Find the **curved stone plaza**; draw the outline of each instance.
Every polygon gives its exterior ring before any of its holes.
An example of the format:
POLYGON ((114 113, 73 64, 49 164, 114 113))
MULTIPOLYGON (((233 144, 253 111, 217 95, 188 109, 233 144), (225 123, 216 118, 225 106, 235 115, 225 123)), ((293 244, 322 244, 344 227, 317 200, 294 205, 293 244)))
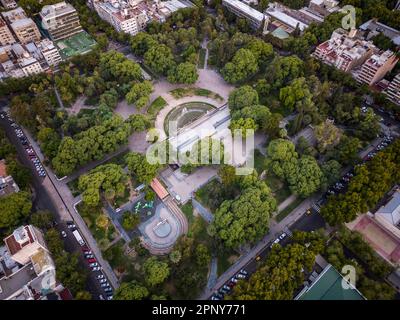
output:
POLYGON ((159 254, 167 253, 170 251, 180 235, 184 233, 180 222, 173 213, 170 212, 163 202, 157 205, 154 216, 140 225, 139 229, 142 235, 142 243, 152 254, 159 254))

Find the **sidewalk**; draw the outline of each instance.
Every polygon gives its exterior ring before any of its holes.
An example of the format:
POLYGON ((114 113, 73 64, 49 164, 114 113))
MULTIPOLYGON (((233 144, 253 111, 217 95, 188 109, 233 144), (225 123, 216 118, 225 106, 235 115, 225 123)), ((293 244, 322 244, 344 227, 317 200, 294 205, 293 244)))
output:
MULTIPOLYGON (((50 168, 42 164, 46 170, 47 176, 45 180, 49 181, 43 184, 57 205, 60 209, 60 211, 56 212, 60 217, 60 219, 65 221, 72 220, 74 221, 86 243, 90 248, 111 284, 114 289, 119 288, 119 282, 108 262, 103 259, 101 252, 94 238, 83 219, 75 209, 74 206, 75 204, 74 199, 65 181, 58 181, 50 168)), ((26 136, 40 160, 43 164, 44 157, 38 145, 27 130, 23 130, 26 136)))

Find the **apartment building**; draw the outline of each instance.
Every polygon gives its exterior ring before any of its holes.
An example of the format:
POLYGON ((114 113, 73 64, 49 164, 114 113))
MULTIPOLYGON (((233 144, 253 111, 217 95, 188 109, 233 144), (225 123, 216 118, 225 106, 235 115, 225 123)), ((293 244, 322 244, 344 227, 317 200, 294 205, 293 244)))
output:
POLYGON ((32 225, 28 225, 19 227, 9 236, 4 239, 5 246, 0 246, 0 300, 43 300, 47 299, 56 292, 60 293, 65 290, 61 285, 56 283, 55 270, 54 264, 46 245, 42 232, 32 225))
POLYGON ((11 0, 0 0, 0 1, 2 5, 5 9, 13 9, 17 7, 18 6, 16 2, 17 1, 11 0))
POLYGON ((379 50, 374 46, 372 42, 363 40, 357 36, 357 32, 355 29, 348 32, 340 28, 333 32, 330 39, 318 45, 312 56, 320 60, 326 64, 333 66, 345 72, 348 72, 361 65, 375 53, 379 50))
POLYGON ((189 7, 189 5, 178 0, 173 0, 158 2, 159 1, 149 2, 141 0, 121 1, 123 0, 92 0, 88 2, 88 6, 94 9, 102 19, 106 21, 114 27, 119 32, 123 32, 134 35, 143 30, 150 21, 157 21, 161 23, 165 22, 166 18, 176 11, 180 9, 189 7))
POLYGON ((42 22, 43 28, 47 30, 51 39, 55 41, 62 39, 67 38, 83 31, 82 27, 81 27, 78 14, 73 6, 63 1, 57 4, 44 6, 41 11, 40 15, 42 22))
POLYGON ((11 24, 11 28, 14 32, 20 43, 25 44, 29 43, 30 42, 38 41, 41 39, 41 35, 36 25, 32 19, 28 18, 24 18, 16 21, 11 24))
POLYGON ((15 38, 14 37, 4 20, 0 16, 0 45, 2 46, 11 44, 16 42, 15 38))
POLYGON ((25 12, 22 8, 18 7, 10 11, 2 12, 2 16, 20 43, 25 44, 34 41, 38 41, 42 38, 38 28, 32 19, 28 18, 25 12))
POLYGON ((133 7, 129 7, 121 8, 118 2, 113 3, 109 2, 103 2, 99 1, 94 3, 94 7, 97 12, 102 19, 106 21, 110 24, 119 32, 124 32, 133 35, 137 34, 141 30, 139 26, 135 12, 133 7))
POLYGON ((309 8, 315 12, 319 13, 320 14, 325 17, 331 14, 340 10, 339 3, 339 1, 335 0, 311 0, 309 4, 309 8))
POLYGON ((57 66, 61 61, 62 63, 62 59, 59 52, 57 48, 51 40, 47 39, 43 39, 43 40, 37 43, 36 42, 36 46, 42 56, 49 66, 57 66))
POLYGON ((400 105, 400 73, 396 75, 396 76, 390 83, 388 87, 385 92, 389 99, 390 100, 394 103, 398 105, 400 105))
POLYGON ((385 75, 391 71, 395 66, 399 60, 393 52, 389 50, 377 53, 372 55, 362 66, 360 72, 356 74, 356 80, 363 83, 368 84, 369 86, 373 85, 385 77, 385 75))
POLYGON ((55 267, 46 245, 42 232, 38 229, 31 225, 19 227, 9 236, 4 239, 5 245, 0 247, 0 300, 38 300, 47 299, 47 296, 55 291, 59 291, 64 288, 57 284, 55 276, 55 267))
POLYGON ((254 29, 257 29, 264 25, 263 24, 265 19, 265 15, 257 10, 238 0, 223 0, 222 5, 226 7, 226 8, 237 16, 245 19, 249 22, 250 26, 254 29))

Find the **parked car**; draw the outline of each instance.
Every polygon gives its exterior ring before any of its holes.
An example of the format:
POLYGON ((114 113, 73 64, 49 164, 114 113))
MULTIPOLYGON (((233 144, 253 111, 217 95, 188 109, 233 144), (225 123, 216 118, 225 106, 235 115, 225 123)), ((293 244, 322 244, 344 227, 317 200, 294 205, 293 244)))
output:
POLYGON ((99 298, 100 300, 104 300, 104 298, 100 293, 99 298))
POLYGON ((100 267, 92 267, 92 270, 93 272, 101 270, 100 269, 100 267))
POLYGON ((67 226, 70 230, 72 228, 76 228, 76 225, 72 223, 72 224, 67 223, 67 226))
POLYGON ((102 283, 101 286, 103 288, 108 288, 111 286, 107 283, 102 283))
POLYGON ((67 235, 65 231, 61 231, 61 234, 64 239, 65 237, 66 239, 67 235))
POLYGON ((92 254, 85 254, 85 258, 88 259, 94 258, 94 255, 92 254))
POLYGON ((224 285, 222 288, 228 291, 232 290, 231 289, 228 285, 224 285))
POLYGON ((244 279, 247 277, 245 275, 238 273, 238 275, 237 273, 235 277, 238 279, 244 279))
POLYGON ((107 287, 103 289, 105 292, 112 292, 112 289, 109 287, 107 287))
POLYGON ((98 261, 94 258, 90 258, 89 260, 88 258, 88 262, 92 264, 92 263, 96 263, 98 261))
POLYGON ((111 295, 107 297, 107 300, 112 300, 113 299, 113 295, 111 295))
POLYGON ((279 237, 280 240, 283 240, 287 235, 284 231, 279 237))
POLYGON ((100 278, 99 283, 105 283, 108 281, 105 279, 101 279, 100 278))
POLYGON ((98 275, 97 274, 96 279, 103 279, 104 277, 104 275, 102 274, 98 275))
POLYGON ((248 275, 248 272, 246 270, 242 269, 240 271, 241 274, 248 275))

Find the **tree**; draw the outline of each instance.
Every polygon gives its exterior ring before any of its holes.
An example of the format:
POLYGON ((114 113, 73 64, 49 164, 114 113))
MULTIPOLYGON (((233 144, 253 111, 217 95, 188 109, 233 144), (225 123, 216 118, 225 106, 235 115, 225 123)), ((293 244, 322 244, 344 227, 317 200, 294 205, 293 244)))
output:
POLYGON ((125 212, 123 216, 122 225, 126 230, 130 231, 136 228, 140 223, 140 217, 139 215, 132 212, 125 212))
POLYGON ((314 156, 318 153, 317 152, 314 147, 312 147, 306 138, 302 136, 301 135, 297 141, 296 147, 296 151, 301 155, 305 155, 314 156))
POLYGON ((200 267, 208 266, 211 260, 211 256, 208 247, 203 244, 199 244, 196 248, 196 253, 195 251, 196 258, 196 262, 200 267))
POLYGON ((125 97, 128 103, 131 104, 136 103, 137 108, 140 109, 144 107, 144 106, 148 104, 150 97, 149 97, 153 90, 153 87, 150 81, 144 80, 146 81, 144 81, 140 83, 136 83, 132 86, 130 90, 126 95, 125 97))
POLYGON ((139 33, 132 37, 131 38, 131 46, 132 50, 135 55, 142 56, 152 47, 157 45, 157 42, 152 36, 145 32, 139 32, 139 33))
POLYGON ((297 78, 292 81, 289 85, 280 89, 279 98, 285 107, 293 111, 295 107, 299 110, 303 103, 312 97, 312 96, 306 83, 304 78, 297 78))
POLYGON ((80 291, 76 293, 75 298, 77 300, 90 300, 92 299, 92 295, 87 291, 80 291))
POLYGON ((358 151, 359 151, 361 147, 361 143, 359 139, 358 138, 350 137, 349 137, 345 135, 341 138, 339 143, 331 153, 329 153, 329 156, 334 158, 336 159, 342 164, 346 165, 354 163, 359 157, 358 156, 358 151))
POLYGON ((246 138, 247 134, 247 130, 253 130, 254 132, 256 131, 258 127, 254 120, 251 118, 241 118, 233 120, 232 120, 230 124, 230 129, 234 134, 235 130, 241 130, 242 132, 242 137, 245 138, 246 138))
POLYGON ((61 140, 59 136, 54 129, 46 127, 42 127, 37 134, 37 138, 40 144, 41 149, 44 153, 49 159, 53 159, 57 154, 58 150, 61 140))
POLYGON ((286 174, 286 178, 289 184, 289 186, 292 192, 299 195, 304 198, 309 196, 320 188, 322 180, 323 174, 318 164, 314 158, 310 156, 302 156, 299 160, 296 169, 293 173, 289 171, 286 174))
POLYGON ((318 145, 318 148, 321 153, 325 153, 327 150, 332 148, 338 144, 341 138, 342 134, 341 130, 335 126, 332 122, 328 121, 326 121, 316 126, 314 130, 318 145))
POLYGON ((85 204, 91 206, 96 206, 100 201, 100 197, 102 192, 107 192, 107 198, 112 199, 111 192, 115 195, 119 189, 120 190, 124 191, 127 178, 126 174, 123 171, 122 167, 116 164, 109 164, 101 165, 90 171, 87 174, 80 176, 78 183, 78 187, 81 192, 82 190, 82 199, 85 204))
POLYGON ((307 247, 301 244, 295 243, 282 247, 276 245, 273 247, 264 265, 262 266, 252 275, 248 281, 239 281, 235 287, 231 296, 226 297, 229 299, 242 300, 292 300, 296 290, 301 286, 305 279, 305 270, 311 271, 315 261, 315 256, 317 252, 311 247, 307 247))
POLYGON ((323 177, 321 187, 322 190, 327 190, 330 185, 331 185, 340 179, 341 175, 341 167, 340 163, 335 160, 330 160, 322 164, 321 169, 323 173, 323 177))
POLYGON ((170 260, 173 264, 177 264, 181 261, 182 257, 182 255, 180 251, 178 250, 173 250, 169 255, 170 260))
POLYGON ((129 170, 130 174, 135 176, 138 180, 140 182, 144 183, 149 184, 154 177, 156 176, 159 169, 159 165, 155 164, 150 164, 142 154, 131 152, 125 156, 125 161, 129 170))
POLYGON ((31 215, 30 219, 30 223, 40 229, 47 229, 51 227, 53 223, 54 219, 53 215, 50 211, 46 210, 42 211, 38 211, 31 215))
POLYGON ((118 300, 142 300, 148 297, 149 296, 149 292, 147 288, 143 286, 136 281, 132 281, 130 282, 126 282, 122 283, 113 296, 113 299, 118 300))
POLYGON ((144 57, 144 61, 146 65, 150 67, 154 72, 161 74, 166 75, 169 69, 175 64, 173 55, 171 49, 165 45, 162 44, 158 45, 151 46, 149 50, 145 53, 144 57))
POLYGON ((248 187, 236 200, 225 200, 215 212, 214 219, 209 228, 209 232, 217 237, 223 242, 226 247, 235 248, 248 242, 252 242, 257 240, 268 231, 269 217, 276 208, 276 202, 265 183, 260 181, 258 187, 248 187))
POLYGON ((273 58, 274 54, 273 48, 271 44, 267 43, 260 39, 256 38, 254 38, 247 44, 246 48, 252 52, 258 63, 259 68, 264 67, 266 66, 269 61, 273 58))
POLYGON ((32 204, 29 193, 24 191, 19 191, 21 192, 11 194, 3 197, 0 202, 0 228, 12 228, 17 226, 27 218, 32 208, 32 204))
POLYGON ((304 62, 296 56, 290 56, 288 57, 281 57, 275 58, 269 67, 267 73, 267 80, 269 80, 269 83, 273 83, 274 88, 278 89, 286 85, 294 79, 298 78, 304 75, 304 62))
POLYGON ((125 57, 122 53, 111 50, 101 54, 100 56, 99 69, 103 79, 107 81, 116 81, 120 84, 124 84, 143 79, 142 78, 142 74, 140 66, 136 63, 132 61, 125 57))
POLYGON ((106 214, 100 214, 96 219, 96 226, 101 229, 106 230, 108 227, 110 222, 106 214))
POLYGON ((247 79, 259 71, 257 61, 253 54, 250 50, 242 48, 237 51, 230 63, 229 61, 221 71, 222 74, 225 80, 230 83, 236 83, 241 82, 247 79))
POLYGON ((148 285, 152 287, 153 287, 164 282, 169 275, 170 274, 170 270, 167 263, 159 261, 156 257, 150 257, 145 261, 143 265, 143 269, 145 274, 145 280, 148 285))
POLYGON ((197 80, 198 79, 198 75, 196 66, 192 63, 188 62, 183 62, 185 63, 180 63, 175 69, 171 69, 168 75, 168 81, 174 83, 194 84, 197 80))
POLYGON ((259 101, 257 91, 254 90, 251 86, 245 85, 234 90, 230 93, 228 103, 231 110, 236 110, 241 109, 247 106, 257 105, 259 101))
POLYGON ((32 174, 30 169, 22 165, 18 162, 15 160, 8 158, 6 159, 7 167, 7 174, 11 175, 17 184, 20 188, 20 189, 24 189, 28 188, 32 180, 32 174))

